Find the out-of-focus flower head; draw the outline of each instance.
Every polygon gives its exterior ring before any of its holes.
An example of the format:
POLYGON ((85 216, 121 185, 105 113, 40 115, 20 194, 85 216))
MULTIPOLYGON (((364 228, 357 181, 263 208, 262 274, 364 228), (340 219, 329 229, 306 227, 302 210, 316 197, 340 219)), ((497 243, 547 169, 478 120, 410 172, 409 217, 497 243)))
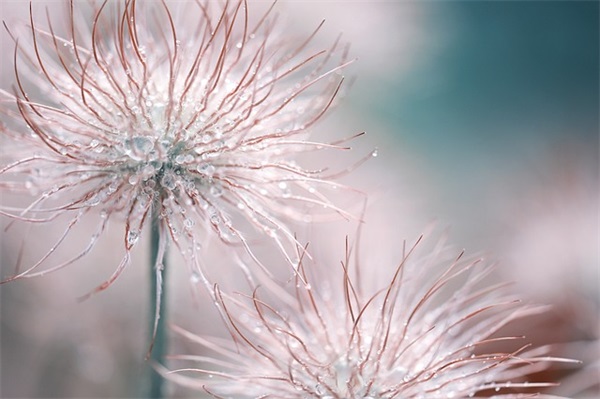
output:
POLYGON ((202 1, 178 3, 176 10, 163 1, 147 2, 131 1, 67 2, 68 18, 40 22, 31 4, 29 25, 10 29, 14 42, 15 84, 10 90, 1 90, 0 112, 5 116, 1 129, 7 144, 4 165, 0 169, 0 187, 7 192, 33 195, 31 202, 23 206, 2 205, 0 213, 26 223, 65 223, 64 231, 34 265, 18 271, 10 280, 39 275, 67 266, 90 252, 107 228, 108 221, 119 215, 125 219, 124 258, 110 279, 96 289, 101 290, 110 285, 130 261, 130 253, 153 214, 159 219, 160 247, 163 252, 168 240, 173 240, 196 274, 201 272, 200 248, 207 235, 218 236, 223 242, 249 248, 248 241, 254 232, 270 236, 285 255, 295 246, 294 236, 286 226, 286 220, 305 220, 310 212, 318 212, 311 220, 333 212, 346 214, 328 199, 328 189, 339 187, 331 181, 338 175, 322 166, 310 170, 294 160, 303 153, 343 148, 343 139, 331 144, 307 140, 312 127, 329 110, 341 86, 340 70, 347 64, 346 48, 337 41, 328 48, 314 50, 312 40, 317 31, 299 41, 290 41, 276 29, 276 15, 269 10, 258 18, 251 16, 244 0, 221 3, 202 1), (53 253, 65 246, 84 219, 97 225, 88 245, 67 260, 54 260, 53 253))
POLYGON ((509 175, 501 186, 504 191, 519 192, 518 196, 503 198, 494 212, 510 223, 498 232, 495 250, 507 257, 498 270, 516 281, 523 295, 533 300, 551 304, 554 308, 538 322, 531 325, 528 335, 539 342, 563 343, 555 349, 560 355, 580 359, 583 363, 564 380, 556 392, 571 397, 596 397, 600 395, 600 277, 598 244, 599 240, 598 218, 600 193, 598 175, 598 157, 597 146, 573 140, 567 142, 561 141, 551 146, 541 157, 532 159, 530 175, 524 173, 519 180, 509 175))
POLYGON ((216 397, 257 398, 463 398, 483 394, 495 394, 504 397, 526 396, 551 383, 527 381, 527 375, 545 368, 552 362, 561 360, 545 356, 548 348, 531 349, 528 344, 520 343, 523 337, 497 335, 498 331, 511 321, 544 311, 544 306, 523 305, 509 293, 508 284, 484 284, 491 268, 479 259, 465 260, 462 253, 449 250, 441 241, 430 244, 420 238, 412 247, 404 246, 404 254, 395 271, 365 264, 352 267, 349 254, 339 268, 300 266, 301 273, 291 286, 284 287, 267 279, 262 280, 251 295, 227 296, 216 287, 215 292, 232 340, 199 336, 180 328, 176 330, 213 354, 173 356, 183 361, 197 361, 197 367, 182 368, 168 374, 176 381, 209 393, 216 397), (499 345, 512 347, 506 351, 494 350, 499 345))

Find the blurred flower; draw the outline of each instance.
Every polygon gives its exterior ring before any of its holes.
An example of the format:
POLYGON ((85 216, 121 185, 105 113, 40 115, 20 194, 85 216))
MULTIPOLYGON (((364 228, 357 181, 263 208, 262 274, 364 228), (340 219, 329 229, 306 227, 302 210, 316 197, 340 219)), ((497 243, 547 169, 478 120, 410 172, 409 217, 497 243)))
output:
POLYGON ((534 393, 536 389, 554 384, 526 381, 526 375, 547 368, 550 362, 562 360, 545 356, 547 348, 530 349, 529 345, 516 344, 522 337, 495 334, 509 322, 545 311, 546 307, 523 305, 508 293, 507 284, 483 284, 491 269, 481 259, 465 260, 462 253, 453 252, 440 242, 429 245, 420 238, 412 247, 404 247, 404 254, 397 268, 387 277, 377 265, 350 267, 350 249, 341 268, 300 266, 300 274, 290 288, 265 278, 256 286, 251 296, 226 296, 216 286, 215 295, 233 340, 198 336, 180 328, 175 330, 216 354, 199 356, 181 355, 173 358, 201 363, 198 368, 182 368, 168 374, 175 381, 207 392, 216 397, 259 398, 434 398, 471 397, 481 393, 512 397, 520 393, 534 393), (493 350, 499 346, 511 346, 508 351, 493 350))
POLYGON ((494 213, 507 222, 495 236, 496 250, 507 258, 498 269, 506 276, 516 281, 523 294, 535 301, 541 301, 552 305, 552 312, 546 314, 542 321, 529 326, 528 336, 540 343, 548 342, 561 343, 556 349, 561 356, 573 357, 582 360, 582 364, 555 391, 568 397, 598 397, 600 393, 600 277, 598 244, 599 240, 598 220, 599 202, 598 157, 597 146, 574 140, 556 142, 540 156, 529 161, 530 171, 522 173, 517 179, 511 174, 501 185, 503 192, 514 193, 501 198, 494 213))
POLYGON ((0 173, 0 187, 7 192, 33 194, 33 200, 25 206, 1 206, 1 214, 30 224, 66 221, 64 231, 37 262, 10 278, 32 277, 65 267, 89 253, 106 230, 107 222, 119 214, 125 218, 124 247, 125 255, 115 273, 95 291, 107 288, 130 262, 130 253, 149 219, 157 220, 162 252, 170 239, 175 243, 195 273, 201 273, 200 256, 201 244, 207 235, 217 235, 225 243, 244 246, 253 257, 247 239, 254 231, 271 237, 285 255, 296 244, 283 219, 305 220, 309 207, 344 213, 327 198, 327 190, 338 186, 331 181, 337 173, 323 169, 308 170, 292 159, 306 152, 342 148, 343 139, 333 144, 307 141, 310 129, 332 105, 341 85, 340 71, 346 64, 346 50, 336 41, 329 49, 310 50, 314 33, 294 45, 277 33, 270 9, 253 23, 244 0, 225 3, 222 7, 208 1, 180 3, 175 13, 163 2, 141 2, 131 1, 95 3, 69 2, 67 21, 52 22, 50 16, 45 27, 39 25, 31 5, 29 25, 10 32, 16 44, 14 56, 16 82, 11 93, 3 90, 0 110, 6 117, 1 130, 10 146, 0 173), (88 245, 69 259, 49 265, 53 254, 68 243, 77 227, 93 218, 97 227, 88 245))

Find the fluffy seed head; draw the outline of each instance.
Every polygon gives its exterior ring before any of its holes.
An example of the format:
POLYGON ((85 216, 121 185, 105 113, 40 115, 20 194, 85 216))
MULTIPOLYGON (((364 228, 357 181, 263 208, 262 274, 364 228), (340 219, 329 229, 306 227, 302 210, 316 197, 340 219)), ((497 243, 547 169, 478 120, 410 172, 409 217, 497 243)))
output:
POLYGON ((335 43, 330 47, 312 51, 314 34, 297 42, 286 40, 276 26, 271 10, 259 18, 252 17, 244 0, 221 3, 206 1, 186 2, 170 7, 163 1, 67 2, 67 19, 38 18, 32 7, 27 26, 9 31, 15 42, 15 83, 11 90, 1 91, 0 111, 7 122, 0 127, 10 147, 4 167, 0 168, 0 185, 4 191, 32 194, 35 198, 25 207, 2 206, 1 213, 29 223, 51 222, 63 216, 69 219, 65 232, 37 264, 14 277, 29 277, 68 265, 91 250, 114 214, 125 218, 124 248, 126 256, 109 284, 129 261, 129 255, 151 215, 159 216, 161 240, 172 239, 197 270, 199 245, 209 233, 217 236, 223 241, 248 248, 247 237, 256 232, 272 237, 284 253, 295 242, 285 223, 288 218, 306 220, 311 210, 325 210, 343 213, 326 197, 336 173, 322 169, 309 170, 295 162, 296 156, 309 151, 341 149, 340 143, 317 143, 306 140, 312 127, 331 106, 341 85, 340 70, 347 64, 345 49, 335 43), (94 219, 99 226, 88 247, 70 260, 50 267, 52 253, 84 219, 94 219))
POLYGON ((544 357, 545 348, 532 349, 519 342, 524 337, 500 336, 495 334, 510 321, 543 311, 544 307, 524 306, 508 294, 506 284, 491 285, 481 284, 491 269, 479 260, 465 260, 462 253, 450 252, 441 245, 426 249, 427 243, 419 242, 406 250, 397 269, 387 276, 375 265, 352 268, 347 257, 337 275, 331 267, 300 267, 301 277, 293 285, 283 287, 267 279, 248 296, 227 296, 216 288, 218 302, 233 340, 198 336, 178 328, 180 333, 201 345, 214 355, 178 357, 183 361, 197 361, 196 367, 182 368, 168 374, 177 382, 205 391, 219 398, 434 398, 465 398, 488 393, 509 397, 551 384, 525 381, 524 377, 560 359, 544 357), (513 348, 508 351, 490 348, 507 345, 513 348))

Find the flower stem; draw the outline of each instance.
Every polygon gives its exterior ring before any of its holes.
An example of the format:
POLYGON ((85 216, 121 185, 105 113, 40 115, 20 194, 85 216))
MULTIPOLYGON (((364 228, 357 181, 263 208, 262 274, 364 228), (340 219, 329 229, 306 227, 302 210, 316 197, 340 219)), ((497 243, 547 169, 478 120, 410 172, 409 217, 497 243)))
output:
POLYGON ((151 366, 154 364, 163 364, 165 354, 167 345, 167 338, 165 329, 166 313, 166 286, 163 282, 166 265, 167 253, 165 249, 161 250, 160 224, 158 212, 152 212, 151 232, 150 283, 150 309, 149 332, 151 352, 148 359, 150 363, 150 371, 149 393, 148 398, 164 398, 164 378, 151 366), (159 307, 159 317, 155 328, 157 304, 159 307), (157 267, 163 270, 157 271, 157 267), (159 255, 163 259, 158 259, 159 255))

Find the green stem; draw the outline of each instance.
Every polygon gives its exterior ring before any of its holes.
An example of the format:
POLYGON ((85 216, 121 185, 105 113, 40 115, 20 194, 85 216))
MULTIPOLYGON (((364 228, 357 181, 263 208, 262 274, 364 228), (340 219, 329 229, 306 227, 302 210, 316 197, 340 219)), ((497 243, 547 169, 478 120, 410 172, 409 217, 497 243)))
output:
MULTIPOLYGON (((163 364, 167 346, 167 337, 165 329, 166 311, 166 289, 165 278, 167 253, 165 251, 162 261, 156 262, 159 255, 160 237, 160 222, 157 213, 153 211, 151 226, 151 239, 150 278, 151 284, 150 291, 150 310, 149 337, 151 341, 153 336, 156 310, 156 297, 160 294, 160 318, 159 318, 152 348, 149 359, 150 364, 163 364), (162 287, 158 286, 155 267, 158 263, 163 265, 163 279, 162 287)), ((150 379, 149 394, 148 398, 164 398, 164 379, 154 368, 150 367, 150 379)))

